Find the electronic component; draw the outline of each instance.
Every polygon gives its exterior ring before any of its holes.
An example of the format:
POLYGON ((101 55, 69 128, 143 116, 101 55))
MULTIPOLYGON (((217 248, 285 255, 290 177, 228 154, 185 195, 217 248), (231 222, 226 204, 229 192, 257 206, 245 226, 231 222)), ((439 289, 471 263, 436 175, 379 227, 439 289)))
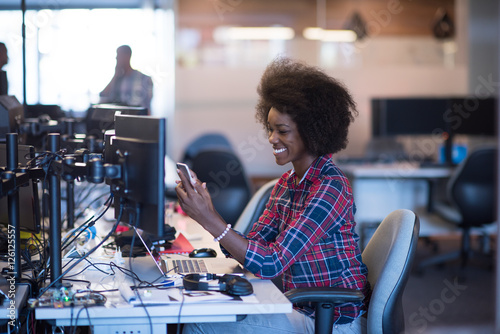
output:
POLYGON ((50 307, 59 308, 81 306, 90 306, 105 305, 107 298, 103 295, 89 290, 81 291, 75 291, 74 289, 63 286, 62 287, 49 289, 39 299, 29 299, 28 304, 29 308, 42 307, 50 307))

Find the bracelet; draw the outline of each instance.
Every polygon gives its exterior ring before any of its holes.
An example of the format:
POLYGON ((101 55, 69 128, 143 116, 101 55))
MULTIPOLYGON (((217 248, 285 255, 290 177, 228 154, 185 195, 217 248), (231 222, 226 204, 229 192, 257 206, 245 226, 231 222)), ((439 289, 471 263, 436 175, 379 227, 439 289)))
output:
POLYGON ((219 237, 214 238, 214 240, 215 242, 219 242, 228 232, 231 228, 232 226, 231 224, 227 224, 226 228, 219 237))

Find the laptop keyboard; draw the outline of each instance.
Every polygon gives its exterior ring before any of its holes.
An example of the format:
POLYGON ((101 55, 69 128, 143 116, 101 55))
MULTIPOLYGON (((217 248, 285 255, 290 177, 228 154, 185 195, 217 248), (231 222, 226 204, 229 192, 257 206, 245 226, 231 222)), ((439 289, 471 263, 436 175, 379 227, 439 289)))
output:
POLYGON ((175 267, 174 271, 181 273, 208 273, 207 267, 204 261, 200 259, 185 259, 181 260, 173 260, 174 267, 175 267))

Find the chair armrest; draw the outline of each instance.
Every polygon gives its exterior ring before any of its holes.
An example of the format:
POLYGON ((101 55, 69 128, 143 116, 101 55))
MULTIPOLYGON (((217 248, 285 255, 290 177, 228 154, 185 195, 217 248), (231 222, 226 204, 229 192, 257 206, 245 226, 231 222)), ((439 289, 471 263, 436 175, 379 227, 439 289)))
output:
POLYGON ((311 287, 307 288, 297 288, 285 292, 285 296, 293 303, 298 303, 311 302, 315 304, 315 333, 320 334, 327 334, 332 333, 333 323, 333 317, 336 304, 341 304, 349 302, 359 302, 363 300, 364 296, 362 292, 358 290, 344 288, 326 287, 311 287))
POLYGON ((292 289, 286 292, 285 295, 292 303, 313 302, 324 302, 336 304, 340 304, 348 302, 361 302, 364 298, 364 294, 359 290, 345 288, 325 287, 309 287, 307 288, 300 288, 292 289))

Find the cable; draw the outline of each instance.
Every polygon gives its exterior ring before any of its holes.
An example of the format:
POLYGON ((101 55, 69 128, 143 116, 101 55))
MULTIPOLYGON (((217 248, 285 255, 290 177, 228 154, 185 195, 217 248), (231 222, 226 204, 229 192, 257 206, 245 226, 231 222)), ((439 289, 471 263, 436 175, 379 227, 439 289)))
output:
MULTIPOLYGON (((70 319, 70 325, 71 331, 70 329, 70 334, 73 333, 73 323, 74 307, 74 303, 71 303, 70 308, 71 308, 70 319)), ((76 327, 77 327, 75 323, 74 329, 75 327, 75 331, 76 331, 76 327)))
POLYGON ((84 304, 84 308, 86 312, 89 324, 90 332, 93 333, 94 331, 92 325, 90 316, 88 311, 88 307, 85 305, 84 304))
MULTIPOLYGON (((75 216, 75 220, 79 219, 83 216, 87 209, 91 207, 94 203, 98 201, 109 193, 109 191, 107 191, 94 199, 83 209, 80 208, 83 204, 83 203, 90 195, 94 193, 94 188, 95 190, 98 186, 96 183, 94 186, 85 188, 86 192, 85 196, 82 196, 83 191, 81 192, 79 197, 75 200, 75 208, 78 208, 80 212, 75 216)), ((67 220, 67 213, 64 215, 66 215, 65 220, 67 220)))
MULTIPOLYGON (((33 168, 40 167, 44 170, 45 174, 42 180, 42 194, 44 194, 48 191, 47 182, 47 176, 53 161, 56 159, 62 159, 62 156, 58 153, 64 152, 64 150, 55 153, 51 152, 46 152, 36 155, 35 157, 28 161, 27 166, 29 168, 33 168)), ((42 251, 39 251, 41 264, 40 267, 40 271, 37 278, 40 282, 46 281, 46 276, 48 271, 46 269, 48 264, 50 260, 47 253, 47 242, 44 234, 43 243, 34 235, 37 240, 40 241, 40 246, 42 247, 42 251)), ((42 219, 42 231, 45 231, 45 219, 42 219)))
MULTIPOLYGON (((75 220, 77 220, 81 218, 84 214, 87 209, 92 207, 93 204, 97 202, 103 197, 104 197, 109 194, 109 191, 106 192, 100 195, 94 199, 82 210, 80 208, 80 211, 77 216, 76 214, 75 220)), ((80 206, 81 204, 77 205, 80 206)))
POLYGON ((88 256, 94 252, 97 249, 115 232, 118 225, 120 221, 123 211, 123 203, 120 204, 120 209, 119 216, 116 222, 110 232, 105 236, 103 240, 88 252, 82 257, 77 260, 74 264, 67 269, 58 277, 51 282, 48 286, 41 290, 40 295, 40 297, 44 293, 51 287, 55 284, 65 275, 88 256))
POLYGON ((182 309, 184 304, 185 298, 184 294, 181 290, 181 298, 182 296, 181 303, 179 309, 178 317, 177 330, 177 334, 180 334, 181 322, 181 317, 182 309))
POLYGON ((75 321, 75 325, 73 326, 74 330, 73 333, 76 333, 76 330, 78 325, 78 321, 80 314, 84 308, 83 307, 78 311, 75 321))
POLYGON ((82 282, 87 283, 87 290, 89 290, 91 285, 91 282, 87 280, 79 279, 63 278, 62 279, 63 281, 78 282, 82 282))
MULTIPOLYGON (((132 237, 130 248, 129 261, 129 267, 132 272, 133 272, 132 266, 132 262, 133 246, 135 243, 135 239, 140 220, 140 204, 136 202, 135 211, 135 224, 132 224, 132 220, 134 215, 130 214, 129 215, 129 224, 133 227, 135 232, 132 237)), ((146 306, 144 304, 140 295, 140 293, 136 293, 139 299, 140 303, 143 307, 148 318, 149 323, 150 327, 150 332, 153 333, 152 319, 151 318, 146 306)), ((137 289, 136 281, 134 280, 133 279, 134 287, 137 289)))
POLYGON ((69 239, 66 239, 62 246, 61 250, 63 250, 69 245, 73 243, 84 231, 93 226, 94 226, 97 221, 101 219, 104 214, 108 211, 112 204, 113 194, 110 194, 110 195, 104 204, 105 205, 106 205, 105 209, 94 219, 95 215, 94 215, 90 218, 78 228, 73 231, 72 233, 79 231, 77 235, 73 237, 74 238, 70 241, 66 241, 69 239), (80 228, 85 225, 88 225, 83 228, 80 228))

